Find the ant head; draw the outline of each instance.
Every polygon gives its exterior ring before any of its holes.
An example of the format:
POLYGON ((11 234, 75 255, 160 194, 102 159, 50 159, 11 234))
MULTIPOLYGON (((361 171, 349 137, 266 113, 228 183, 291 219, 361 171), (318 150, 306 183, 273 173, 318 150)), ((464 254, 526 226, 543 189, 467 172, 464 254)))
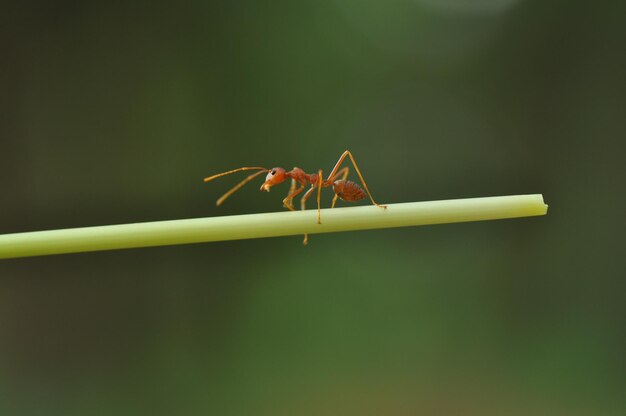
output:
POLYGON ((274 167, 276 168, 271 169, 267 175, 265 181, 259 190, 269 192, 270 187, 281 183, 287 179, 287 175, 285 169, 278 167, 274 167))

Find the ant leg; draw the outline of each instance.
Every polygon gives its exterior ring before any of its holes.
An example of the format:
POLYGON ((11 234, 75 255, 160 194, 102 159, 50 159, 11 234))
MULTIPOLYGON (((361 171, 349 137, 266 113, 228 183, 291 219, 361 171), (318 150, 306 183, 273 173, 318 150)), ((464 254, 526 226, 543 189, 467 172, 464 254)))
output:
POLYGON ((303 191, 305 185, 301 185, 299 188, 292 192, 286 197, 283 200, 283 205, 288 209, 291 211, 295 211, 295 209, 293 206, 292 199, 303 191))
POLYGON ((318 178, 317 185, 318 189, 317 196, 317 200, 318 220, 318 224, 321 224, 321 193, 323 178, 323 173, 321 169, 318 172, 318 178))
POLYGON ((310 187, 312 188, 309 188, 301 200, 301 210, 305 210, 306 208, 306 202, 316 188, 315 184, 310 187))
POLYGON ((293 199, 293 197, 290 199, 288 199, 291 194, 295 191, 296 187, 296 180, 292 178, 291 181, 291 183, 289 191, 287 195, 283 201, 283 203, 287 209, 294 210, 293 207, 293 205, 291 199, 293 199), (290 207, 284 204, 286 204, 286 202, 289 202, 290 207))
POLYGON ((346 150, 339 159, 335 166, 329 175, 327 182, 331 178, 333 178, 337 173, 341 164, 342 164, 346 157, 350 156, 349 157, 358 175, 360 180, 364 187, 372 203, 376 206, 387 209, 386 205, 381 205, 375 202, 372 196, 354 159, 350 151, 346 150))
MULTIPOLYGON (((315 185, 312 185, 302 198, 301 201, 301 210, 305 210, 306 208, 306 202, 311 195, 312 193, 315 189, 315 185)), ((308 234, 304 234, 303 246, 308 244, 308 234)))
POLYGON ((349 172, 349 167, 344 167, 338 171, 333 175, 335 176, 328 176, 330 177, 326 180, 329 181, 333 181, 328 184, 331 184, 335 181, 337 177, 342 176, 342 180, 345 180, 349 172))
MULTIPOLYGON (((349 167, 344 167, 337 172, 334 177, 329 177, 328 180, 329 182, 334 183, 336 179, 335 178, 339 176, 342 176, 341 180, 345 181, 348 175, 349 171, 349 167)), ((332 201, 331 208, 335 208, 334 207, 339 196, 338 194, 335 194, 332 201)))

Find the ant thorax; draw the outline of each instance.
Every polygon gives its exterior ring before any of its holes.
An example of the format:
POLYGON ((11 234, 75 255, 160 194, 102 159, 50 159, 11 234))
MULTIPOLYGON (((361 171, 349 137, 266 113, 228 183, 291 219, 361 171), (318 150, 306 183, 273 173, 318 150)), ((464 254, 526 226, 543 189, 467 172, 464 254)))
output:
POLYGON ((295 180, 301 184, 307 184, 305 183, 313 184, 317 183, 318 179, 318 173, 311 174, 307 174, 302 168, 294 167, 291 171, 287 172, 287 176, 295 180))

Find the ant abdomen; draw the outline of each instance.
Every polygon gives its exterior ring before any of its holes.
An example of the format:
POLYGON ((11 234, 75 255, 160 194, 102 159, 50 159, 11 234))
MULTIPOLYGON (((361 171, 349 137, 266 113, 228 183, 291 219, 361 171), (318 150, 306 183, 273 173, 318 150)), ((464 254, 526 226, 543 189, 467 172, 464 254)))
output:
POLYGON ((366 198, 366 193, 360 186, 355 183, 351 181, 343 180, 336 180, 333 184, 333 189, 336 195, 343 200, 348 201, 356 201, 366 198))

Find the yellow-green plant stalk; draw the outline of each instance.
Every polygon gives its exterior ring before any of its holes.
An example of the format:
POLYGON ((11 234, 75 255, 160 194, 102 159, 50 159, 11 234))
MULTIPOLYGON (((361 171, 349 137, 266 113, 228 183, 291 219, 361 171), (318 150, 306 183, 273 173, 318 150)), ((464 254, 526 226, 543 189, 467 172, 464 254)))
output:
POLYGON ((545 215, 548 211, 541 194, 537 194, 390 204, 384 209, 374 206, 368 206, 328 209, 321 210, 322 224, 317 223, 317 210, 296 211, 162 221, 31 232, 0 235, 0 259, 9 258, 130 248, 244 239, 371 229, 488 220, 545 215))

